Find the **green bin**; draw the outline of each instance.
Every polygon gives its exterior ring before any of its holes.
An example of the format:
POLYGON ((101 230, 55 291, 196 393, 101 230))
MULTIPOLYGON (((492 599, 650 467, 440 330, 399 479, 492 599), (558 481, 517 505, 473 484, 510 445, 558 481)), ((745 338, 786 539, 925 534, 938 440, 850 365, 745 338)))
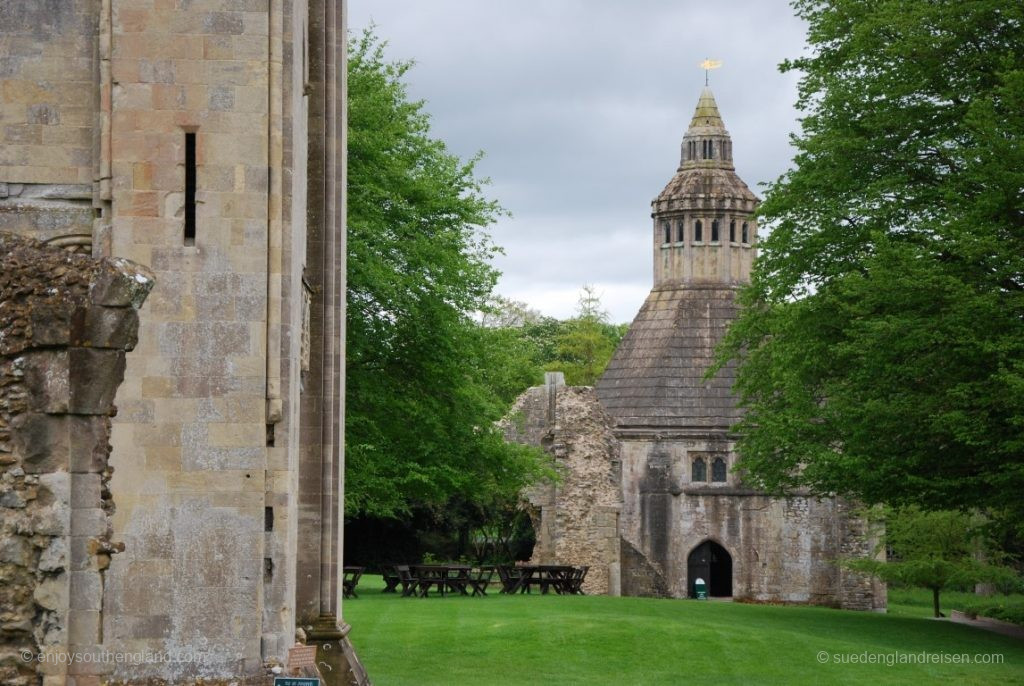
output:
POLYGON ((706 600, 708 597, 707 590, 707 586, 703 578, 697 578, 694 585, 696 598, 699 599, 706 600))

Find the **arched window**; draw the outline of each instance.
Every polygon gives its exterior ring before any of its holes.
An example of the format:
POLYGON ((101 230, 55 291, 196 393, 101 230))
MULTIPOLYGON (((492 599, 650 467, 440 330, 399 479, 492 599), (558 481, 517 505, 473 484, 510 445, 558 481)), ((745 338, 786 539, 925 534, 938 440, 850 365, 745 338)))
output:
POLYGON ((682 244, 685 240, 685 218, 681 218, 678 222, 677 227, 677 241, 682 244))
POLYGON ((662 226, 664 237, 664 243, 671 243, 671 225, 669 221, 663 221, 662 226))
POLYGON ((711 242, 718 242, 720 238, 720 232, 719 221, 716 219, 712 221, 711 230, 711 236, 710 238, 711 242))
POLYGON ((746 245, 749 241, 749 234, 748 223, 744 222, 742 225, 742 243, 746 245))
POLYGON ((733 219, 730 223, 729 234, 729 238, 730 242, 736 242, 736 223, 733 219))
POLYGON ((694 225, 694 242, 703 242, 703 236, 702 234, 703 228, 701 220, 697 220, 694 225))
POLYGON ((712 482, 725 482, 727 478, 727 468, 726 461, 720 457, 716 457, 712 462, 712 479, 711 477, 712 482))
POLYGON ((692 471, 691 482, 707 482, 707 468, 705 460, 701 457, 697 457, 692 462, 692 471))

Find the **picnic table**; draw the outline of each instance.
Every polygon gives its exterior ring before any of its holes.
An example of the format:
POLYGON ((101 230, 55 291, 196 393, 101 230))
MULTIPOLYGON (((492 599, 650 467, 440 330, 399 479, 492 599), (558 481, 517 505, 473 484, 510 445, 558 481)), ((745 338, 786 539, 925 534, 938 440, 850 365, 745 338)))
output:
POLYGON ((346 566, 343 569, 343 594, 345 598, 359 598, 355 591, 365 567, 346 566))
POLYGON ((397 592, 397 586, 401 584, 403 597, 419 596, 427 598, 432 590, 443 597, 451 593, 476 596, 485 596, 495 573, 495 567, 476 567, 460 564, 423 564, 419 565, 385 565, 383 569, 386 586, 383 592, 397 592))
POLYGON ((398 569, 398 565, 392 564, 381 565, 381 572, 382 578, 385 583, 385 587, 381 593, 397 593, 397 587, 402 581, 401 575, 398 569))
POLYGON ((432 564, 428 565, 416 565, 411 568, 417 580, 418 592, 419 597, 427 597, 432 587, 443 597, 449 592, 458 593, 462 595, 469 595, 469 574, 472 568, 467 565, 443 565, 432 564))
POLYGON ((503 584, 502 592, 510 594, 517 593, 530 593, 532 587, 538 587, 543 595, 552 590, 559 594, 583 594, 582 585, 589 567, 585 566, 579 567, 568 565, 518 565, 514 567, 506 567, 501 576, 503 584))

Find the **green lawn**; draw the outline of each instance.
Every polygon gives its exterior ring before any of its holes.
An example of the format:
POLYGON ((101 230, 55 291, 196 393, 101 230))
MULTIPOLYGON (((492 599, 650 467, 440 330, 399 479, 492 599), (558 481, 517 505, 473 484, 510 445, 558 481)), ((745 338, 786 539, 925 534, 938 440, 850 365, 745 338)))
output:
POLYGON ((380 594, 380 577, 366 576, 359 586, 360 598, 344 602, 344 617, 353 627, 351 639, 376 686, 601 684, 770 683, 801 684, 838 683, 904 684, 909 683, 1024 684, 1024 642, 959 625, 919 617, 850 612, 808 607, 776 607, 733 603, 592 596, 503 596, 493 592, 486 597, 408 598, 380 594), (893 654, 1002 654, 1003 664, 836 664, 836 655, 893 654), (818 653, 828 657, 825 664, 819 663, 818 653))
MULTIPOLYGON (((964 610, 986 604, 1010 606, 1017 608, 1016 617, 1024 616, 1024 595, 1017 593, 1009 595, 996 594, 988 597, 977 596, 973 593, 956 591, 943 591, 940 596, 940 609, 948 617, 952 610, 964 610)), ((890 588, 888 592, 889 613, 907 616, 932 617, 933 611, 931 590, 917 588, 908 588, 898 589, 890 588)))

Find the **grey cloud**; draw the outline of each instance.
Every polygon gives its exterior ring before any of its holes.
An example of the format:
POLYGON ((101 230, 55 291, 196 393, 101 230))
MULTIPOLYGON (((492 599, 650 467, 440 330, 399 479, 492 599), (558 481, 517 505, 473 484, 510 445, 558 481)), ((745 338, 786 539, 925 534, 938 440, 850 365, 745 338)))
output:
POLYGON ((779 61, 800 55, 804 29, 784 0, 739 0, 714 4, 665 0, 436 0, 430 3, 407 0, 349 0, 350 29, 357 32, 374 20, 392 58, 417 61, 407 77, 411 97, 426 100, 435 135, 445 140, 452 151, 466 158, 483 149, 479 172, 494 181, 489 192, 514 214, 490 229, 507 254, 495 261, 504 274, 498 290, 557 317, 569 314, 576 299, 570 296, 584 283, 602 284, 605 303, 615 321, 630 321, 650 287, 650 201, 670 179, 678 163, 679 146, 705 78, 697 64, 706 57, 721 59, 725 66, 712 74, 712 87, 733 140, 738 173, 761 196, 760 182, 776 179, 787 167, 792 154, 787 135, 796 129, 796 75, 777 72, 779 61))

